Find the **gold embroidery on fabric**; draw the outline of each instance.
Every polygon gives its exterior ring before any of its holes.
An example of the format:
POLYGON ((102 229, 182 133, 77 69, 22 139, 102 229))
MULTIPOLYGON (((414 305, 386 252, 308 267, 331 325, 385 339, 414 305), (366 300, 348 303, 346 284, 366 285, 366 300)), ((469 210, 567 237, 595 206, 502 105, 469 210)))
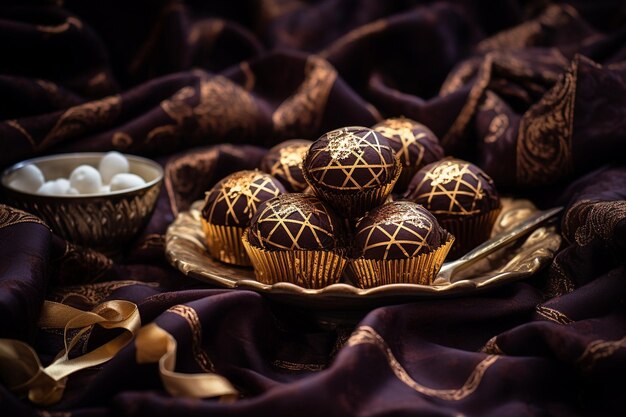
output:
POLYGON ((326 368, 326 364, 310 364, 298 363, 281 360, 275 360, 271 363, 275 366, 282 369, 293 371, 320 371, 326 368))
POLYGON ((195 141, 201 141, 212 135, 223 137, 234 131, 250 134, 254 132, 258 111, 257 105, 251 95, 238 85, 223 76, 216 76, 209 79, 201 79, 197 89, 188 86, 181 89, 170 98, 161 102, 161 107, 176 124, 157 127, 148 133, 145 142, 149 143, 160 138, 167 140, 177 137, 181 137, 188 130, 186 120, 193 119, 198 127, 189 133, 195 141), (195 105, 189 104, 190 101, 198 101, 195 105))
POLYGON ((200 320, 195 310, 189 306, 183 305, 177 305, 168 309, 167 312, 179 315, 186 320, 190 328, 192 335, 192 350, 197 363, 204 372, 215 372, 214 366, 205 350, 202 347, 202 332, 200 320))
POLYGON ((336 41, 329 47, 320 52, 319 57, 326 58, 329 56, 334 54, 347 45, 359 39, 371 34, 385 30, 388 25, 387 21, 384 18, 376 21, 363 25, 349 32, 336 41))
POLYGON ((498 356, 490 355, 485 358, 477 365, 461 388, 457 389, 435 389, 423 386, 412 379, 395 357, 383 338, 372 328, 368 326, 360 326, 352 335, 348 343, 349 347, 361 344, 372 344, 378 347, 386 356, 391 369, 398 379, 414 390, 422 394, 448 401, 456 401, 464 399, 473 393, 478 387, 482 380, 484 375, 489 367, 498 360, 498 356))
POLYGON ((53 412, 42 410, 38 410, 37 413, 39 417, 70 417, 72 416, 71 412, 59 412, 51 411, 53 412))
POLYGON ((200 22, 195 24, 189 34, 187 39, 188 43, 193 44, 197 43, 200 39, 204 40, 202 46, 204 51, 210 51, 216 39, 223 30, 225 26, 225 22, 220 19, 210 19, 212 20, 200 22))
POLYGON ((574 239, 578 245, 585 246, 592 242, 596 236, 604 240, 610 240, 614 233, 617 224, 626 218, 626 200, 603 202, 595 202, 584 200, 578 202, 567 211, 564 222, 564 233, 570 240, 574 239), (574 230, 571 229, 577 225, 579 226, 574 230))
POLYGON ((114 291, 120 288, 132 285, 143 285, 151 287, 157 287, 160 285, 155 282, 147 282, 132 280, 122 280, 118 281, 114 281, 98 283, 78 285, 68 286, 57 289, 50 294, 48 300, 63 303, 67 300, 74 297, 81 299, 89 306, 94 306, 100 303, 106 298, 110 296, 114 291))
POLYGON ((583 353, 577 360, 577 362, 583 370, 587 371, 591 370, 597 361, 613 355, 619 348, 626 348, 626 336, 621 339, 613 341, 597 340, 592 342, 588 345, 583 353))
POLYGON ((81 279, 89 278, 90 281, 96 281, 102 277, 105 273, 113 267, 113 261, 108 257, 102 253, 88 248, 79 247, 67 241, 64 253, 58 261, 61 266, 61 268, 69 266, 70 270, 74 264, 75 265, 88 271, 88 277, 84 277, 81 279))
POLYGON ((40 224, 44 226, 50 230, 50 228, 47 224, 37 217, 31 214, 15 208, 6 205, 0 204, 0 229, 23 223, 33 223, 40 224))
POLYGON ((132 145, 133 141, 132 137, 127 133, 123 132, 115 132, 112 137, 112 145, 118 149, 122 150, 126 149, 132 145))
POLYGON ((532 44, 535 38, 548 28, 555 30, 571 21, 578 19, 578 13, 572 6, 552 5, 547 8, 543 14, 536 19, 523 23, 511 29, 500 32, 496 35, 482 41, 477 46, 478 51, 485 52, 490 50, 503 49, 517 49, 526 47, 532 44))
POLYGON ((38 79, 36 82, 41 88, 49 94, 54 96, 54 95, 58 94, 58 86, 53 82, 45 80, 38 79))
POLYGON ((554 298, 558 296, 572 292, 575 288, 575 286, 571 280, 563 270, 560 264, 560 258, 556 257, 550 267, 550 272, 544 293, 546 299, 554 298))
POLYGON ((500 98, 490 91, 486 91, 485 100, 481 106, 480 111, 492 111, 497 114, 492 119, 488 127, 488 131, 483 140, 486 143, 492 143, 497 141, 504 133, 508 128, 510 123, 508 116, 503 112, 505 111, 504 106, 500 98))
POLYGON ((106 84, 107 82, 107 74, 104 72, 100 72, 94 76, 88 81, 88 85, 91 87, 95 87, 99 85, 106 84))
POLYGON ((446 147, 458 140, 474 113, 479 101, 490 81, 494 58, 494 53, 488 53, 485 57, 483 62, 478 71, 477 79, 471 89, 465 104, 450 128, 441 141, 442 146, 446 147))
POLYGON ((542 99, 531 107, 524 115, 520 123, 517 141, 517 180, 520 185, 531 185, 544 184, 548 181, 555 181, 572 172, 573 168, 571 149, 571 142, 578 62, 574 60, 571 70, 561 76, 556 85, 544 95, 542 99))
POLYGON ((496 355, 503 355, 505 354, 499 346, 498 347, 497 340, 497 336, 493 336, 495 337, 490 338, 486 343, 479 351, 487 354, 496 355))
POLYGON ((574 322, 572 320, 564 314, 554 309, 544 306, 537 306, 536 311, 539 315, 549 320, 557 323, 566 325, 574 322))
POLYGON ((185 197, 192 199, 204 190, 196 188, 201 184, 197 181, 193 181, 187 176, 183 176, 184 173, 191 171, 210 177, 212 170, 211 162, 215 161, 219 152, 217 148, 213 148, 208 150, 200 150, 180 157, 168 162, 166 166, 164 179, 170 205, 173 214, 177 215, 181 207, 184 207, 185 197))
POLYGON ((296 10, 304 6, 304 3, 300 0, 265 0, 260 2, 261 6, 261 12, 264 21, 268 21, 273 20, 283 15, 296 10))
POLYGON ((337 72, 327 61, 311 55, 307 60, 305 68, 304 80, 295 93, 289 97, 274 111, 272 118, 274 130, 286 136, 294 137, 313 133, 319 128, 326 105, 328 97, 337 77, 337 72))
POLYGON ((463 62, 449 74, 440 89, 439 95, 443 97, 456 91, 466 84, 471 77, 476 74, 480 66, 480 58, 471 58, 463 62))
POLYGON ((20 125, 18 121, 13 119, 11 120, 7 120, 6 123, 8 125, 19 131, 28 141, 31 145, 33 149, 37 147, 37 145, 34 139, 30 133, 26 131, 24 127, 20 125))
POLYGON ((50 34, 57 34, 62 33, 70 29, 71 26, 73 26, 80 30, 83 26, 81 21, 74 17, 68 17, 65 22, 58 25, 38 25, 37 28, 38 31, 50 34))
POLYGON ((246 61, 245 61, 240 63, 240 68, 245 76, 246 80, 245 81, 244 89, 249 92, 252 91, 256 83, 256 78, 248 62, 246 61))
POLYGON ((121 98, 118 94, 98 100, 72 107, 65 111, 60 117, 54 126, 41 143, 38 144, 37 149, 41 150, 62 140, 72 136, 77 136, 84 133, 88 130, 106 126, 116 119, 119 114, 121 107, 121 98))

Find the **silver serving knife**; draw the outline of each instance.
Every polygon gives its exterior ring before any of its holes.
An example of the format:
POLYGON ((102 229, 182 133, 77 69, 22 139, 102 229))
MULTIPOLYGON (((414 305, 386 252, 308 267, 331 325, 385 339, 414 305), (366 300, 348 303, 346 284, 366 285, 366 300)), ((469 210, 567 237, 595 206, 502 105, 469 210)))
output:
POLYGON ((562 211, 564 207, 557 207, 545 211, 541 211, 531 216, 510 230, 497 235, 478 246, 458 259, 454 261, 444 263, 437 276, 437 280, 442 280, 451 283, 459 280, 455 278, 459 271, 465 269, 491 253, 507 245, 528 234, 540 226, 546 223, 562 211))

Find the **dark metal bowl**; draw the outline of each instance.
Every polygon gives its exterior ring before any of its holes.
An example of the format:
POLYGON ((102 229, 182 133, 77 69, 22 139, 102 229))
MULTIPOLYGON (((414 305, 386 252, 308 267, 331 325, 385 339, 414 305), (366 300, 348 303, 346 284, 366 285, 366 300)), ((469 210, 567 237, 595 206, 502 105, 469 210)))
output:
POLYGON ((1 182, 10 203, 16 207, 36 215, 46 222, 55 233, 74 243, 106 252, 114 252, 134 237, 146 225, 155 206, 160 190, 163 177, 163 170, 159 164, 152 160, 131 155, 123 155, 128 159, 130 172, 141 176, 147 182, 140 187, 103 194, 71 195, 54 196, 31 193, 18 190, 9 185, 20 169, 29 164, 35 164, 43 173, 46 179, 68 178, 70 174, 77 166, 85 164, 97 167, 100 160, 106 153, 71 153, 36 158, 20 162, 5 170, 2 175, 1 182))

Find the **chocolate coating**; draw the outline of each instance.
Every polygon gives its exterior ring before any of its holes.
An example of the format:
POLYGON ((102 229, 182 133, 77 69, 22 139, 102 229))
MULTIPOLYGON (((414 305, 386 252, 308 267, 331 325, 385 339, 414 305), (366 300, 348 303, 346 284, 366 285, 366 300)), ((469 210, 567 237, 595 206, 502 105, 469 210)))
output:
POLYGON ((227 226, 246 227, 260 204, 267 200, 285 192, 285 189, 281 183, 270 175, 257 170, 252 171, 238 171, 226 177, 220 181, 206 194, 205 203, 202 210, 202 216, 208 222, 213 224, 227 226))
POLYGON ((343 230, 341 222, 333 212, 325 206, 323 202, 314 196, 298 193, 291 193, 278 196, 263 203, 259 208, 250 225, 248 237, 251 244, 268 250, 332 250, 343 246, 343 230))
POLYGON ((404 167, 409 167, 416 170, 428 164, 442 159, 444 155, 443 149, 440 145, 438 139, 433 132, 424 125, 413 120, 401 117, 387 119, 373 126, 373 130, 377 131, 386 137, 404 167))
POLYGON ((305 155, 313 141, 295 139, 283 142, 271 148, 261 162, 261 170, 270 174, 283 183, 286 189, 291 192, 301 192, 308 187, 308 183, 305 181, 302 170, 302 164, 305 155))
POLYGON ((334 191, 360 191, 379 187, 389 183, 393 179, 395 172, 395 152, 385 137, 379 133, 371 129, 363 127, 345 127, 324 134, 312 144, 304 160, 303 167, 312 186, 334 191))
POLYGON ((404 198, 422 205, 436 216, 440 220, 478 215, 500 207, 500 201, 493 180, 474 164, 457 159, 446 159, 428 165, 421 169, 412 179, 404 198))
POLYGON ((373 210, 356 225, 355 245, 357 256, 369 259, 385 260, 390 259, 403 259, 413 257, 423 253, 429 253, 443 244, 446 240, 447 234, 440 226, 435 217, 422 206, 418 204, 406 201, 398 201, 385 204, 373 210))

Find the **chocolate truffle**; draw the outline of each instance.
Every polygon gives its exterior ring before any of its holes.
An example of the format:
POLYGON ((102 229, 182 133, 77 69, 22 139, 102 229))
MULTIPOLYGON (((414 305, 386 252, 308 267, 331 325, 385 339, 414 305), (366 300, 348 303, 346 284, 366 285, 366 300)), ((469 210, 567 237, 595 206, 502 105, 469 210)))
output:
POLYGON ((235 172, 218 182, 206 195, 205 203, 202 212, 203 219, 211 224, 225 226, 246 227, 261 203, 280 194, 285 192, 283 185, 270 175, 257 170, 235 172))
POLYGON ((385 137, 374 130, 364 127, 344 127, 325 134, 312 144, 305 158, 303 166, 307 180, 314 189, 319 189, 343 192, 351 192, 378 188, 391 182, 396 171, 396 163, 395 152, 385 137))
POLYGON ((483 214, 500 207, 500 201, 493 180, 479 168, 471 163, 457 159, 446 159, 428 165, 421 169, 413 178, 404 197, 408 200, 421 204, 436 216, 439 220, 472 216, 483 214))
POLYGON ((307 140, 300 140, 296 139, 283 142, 271 148, 261 162, 261 170, 270 174, 283 183, 286 189, 291 192, 301 192, 308 187, 302 172, 302 164, 304 157, 312 142, 307 140))
POLYGON ((320 200, 314 196, 298 193, 291 193, 278 196, 263 203, 250 223, 248 238, 251 245, 268 250, 333 250, 343 246, 343 231, 341 222, 331 210, 320 200))
POLYGON ((385 136, 396 153, 403 167, 402 175, 397 184, 395 189, 405 189, 414 174, 421 168, 426 165, 444 158, 444 151, 434 133, 424 125, 407 118, 401 117, 399 118, 391 118, 375 125, 372 129, 385 136))
POLYGON ((435 217, 422 206, 418 204, 406 201, 398 201, 385 204, 369 212, 367 216, 360 220, 356 227, 355 243, 356 255, 367 259, 375 259, 382 260, 411 258, 424 253, 429 253, 438 248, 445 243, 447 234, 440 226, 435 217))

